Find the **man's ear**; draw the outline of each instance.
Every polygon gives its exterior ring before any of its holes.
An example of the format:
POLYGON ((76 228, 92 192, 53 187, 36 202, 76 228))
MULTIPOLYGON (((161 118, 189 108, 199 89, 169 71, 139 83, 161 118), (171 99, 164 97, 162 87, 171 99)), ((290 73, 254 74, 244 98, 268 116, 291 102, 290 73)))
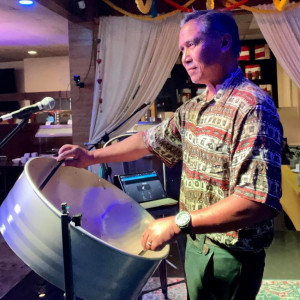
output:
POLYGON ((232 42, 232 38, 231 35, 227 34, 224 34, 222 37, 222 51, 225 52, 231 49, 232 42))

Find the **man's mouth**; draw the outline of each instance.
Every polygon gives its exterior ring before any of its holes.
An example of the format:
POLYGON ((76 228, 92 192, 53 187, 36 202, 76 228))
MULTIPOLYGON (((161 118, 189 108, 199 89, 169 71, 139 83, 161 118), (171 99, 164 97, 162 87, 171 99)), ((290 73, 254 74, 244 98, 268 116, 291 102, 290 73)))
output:
POLYGON ((192 68, 187 69, 187 73, 188 72, 192 71, 196 69, 196 67, 192 67, 192 68))

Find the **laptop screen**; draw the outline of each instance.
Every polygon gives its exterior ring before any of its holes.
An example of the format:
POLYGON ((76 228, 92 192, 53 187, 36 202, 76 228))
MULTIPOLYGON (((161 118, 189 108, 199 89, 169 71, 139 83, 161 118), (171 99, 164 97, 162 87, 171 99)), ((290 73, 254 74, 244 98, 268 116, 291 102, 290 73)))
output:
POLYGON ((154 200, 166 198, 166 194, 160 181, 158 174, 154 171, 150 171, 144 172, 134 174, 126 175, 118 175, 119 179, 122 190, 132 198, 140 203, 149 201, 154 200))

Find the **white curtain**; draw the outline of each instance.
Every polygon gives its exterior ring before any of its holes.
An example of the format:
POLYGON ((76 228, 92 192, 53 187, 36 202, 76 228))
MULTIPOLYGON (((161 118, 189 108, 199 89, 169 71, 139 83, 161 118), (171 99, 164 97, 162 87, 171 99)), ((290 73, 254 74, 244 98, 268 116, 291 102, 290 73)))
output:
MULTIPOLYGON (((286 72, 297 85, 300 89, 300 6, 298 6, 294 9, 280 12, 281 13, 253 13, 254 16, 264 37, 281 66, 283 67, 286 72)), ((268 5, 259 5, 258 8, 263 9, 275 9, 274 4, 268 5)))
MULTIPOLYGON (((168 77, 179 55, 178 42, 181 15, 179 14, 162 21, 143 21, 124 16, 125 17, 100 17, 99 32, 98 37, 100 41, 98 48, 98 57, 103 61, 96 66, 95 86, 93 108, 90 132, 90 143, 94 144, 100 140, 105 133, 110 133, 113 129, 124 121, 138 108, 144 103, 153 103, 168 77), (96 81, 100 78, 104 80, 100 84, 96 81), (103 99, 100 105, 99 99, 103 99)), ((109 136, 111 138, 124 132, 132 127, 151 106, 147 106, 109 136)))

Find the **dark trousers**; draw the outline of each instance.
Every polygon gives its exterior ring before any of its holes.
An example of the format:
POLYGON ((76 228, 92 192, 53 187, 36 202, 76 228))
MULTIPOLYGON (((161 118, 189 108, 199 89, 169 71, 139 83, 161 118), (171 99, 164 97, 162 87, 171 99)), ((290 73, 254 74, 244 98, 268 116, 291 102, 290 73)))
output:
POLYGON ((185 267, 188 291, 190 300, 255 300, 256 296, 259 291, 261 285, 264 269, 265 251, 261 251, 257 253, 247 252, 229 252, 227 249, 211 244, 208 240, 204 241, 205 237, 203 234, 200 239, 192 240, 188 238, 187 242, 185 263, 185 267))

